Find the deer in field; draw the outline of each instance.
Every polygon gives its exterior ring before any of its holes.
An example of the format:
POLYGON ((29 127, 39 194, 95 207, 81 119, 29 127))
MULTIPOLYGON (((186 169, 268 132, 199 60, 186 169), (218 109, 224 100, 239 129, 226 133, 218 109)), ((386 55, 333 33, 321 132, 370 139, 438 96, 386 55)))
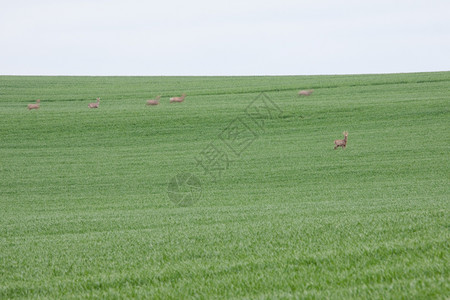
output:
POLYGON ((39 109, 40 105, 40 99, 37 99, 36 102, 36 104, 28 104, 27 108, 29 109, 27 110, 38 109, 39 109))
POLYGON ((93 103, 91 103, 87 106, 90 108, 98 108, 99 106, 100 98, 97 98, 97 102, 93 103))
POLYGON ((313 92, 315 90, 311 89, 309 90, 302 90, 298 92, 298 95, 301 96, 310 96, 313 92))
POLYGON ((147 100, 146 105, 158 105, 159 103, 159 99, 160 101, 161 96, 157 96, 155 99, 147 100))
POLYGON ((170 103, 175 102, 183 102, 186 96, 186 94, 182 94, 182 96, 180 97, 174 97, 170 98, 170 103))
POLYGON ((348 133, 349 132, 345 131, 343 132, 344 136, 344 139, 338 140, 336 140, 334 141, 335 145, 334 149, 336 150, 339 147, 343 147, 341 148, 345 149, 347 143, 348 133))

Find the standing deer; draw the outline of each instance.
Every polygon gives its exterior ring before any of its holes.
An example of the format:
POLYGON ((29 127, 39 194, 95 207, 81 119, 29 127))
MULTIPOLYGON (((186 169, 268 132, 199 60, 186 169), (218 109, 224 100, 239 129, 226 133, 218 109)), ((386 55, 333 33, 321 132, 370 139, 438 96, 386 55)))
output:
POLYGON ((183 93, 181 97, 176 97, 170 98, 170 103, 175 102, 183 102, 186 96, 187 95, 183 93))
POLYGON ((298 95, 301 96, 310 96, 313 92, 314 90, 312 89, 310 90, 302 90, 298 92, 298 95))
POLYGON ((347 143, 348 133, 349 132, 345 131, 343 132, 344 136, 344 139, 342 140, 336 140, 334 141, 335 145, 334 149, 336 150, 339 147, 343 147, 341 148, 345 149, 347 143))
POLYGON ((159 103, 159 99, 160 101, 161 96, 157 96, 155 99, 147 100, 146 105, 158 105, 159 103))
POLYGON ((99 106, 100 98, 97 98, 97 102, 95 103, 91 103, 87 106, 90 108, 98 108, 99 106))
POLYGON ((28 104, 27 108, 29 109, 27 110, 38 109, 39 109, 40 105, 40 99, 37 99, 36 102, 36 104, 28 104))

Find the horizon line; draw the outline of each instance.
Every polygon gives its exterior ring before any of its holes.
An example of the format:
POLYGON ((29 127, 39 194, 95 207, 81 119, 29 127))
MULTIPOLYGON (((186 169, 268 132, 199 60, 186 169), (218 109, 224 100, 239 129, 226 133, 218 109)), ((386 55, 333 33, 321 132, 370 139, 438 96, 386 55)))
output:
POLYGON ((431 73, 435 73, 450 72, 450 70, 435 70, 433 71, 418 71, 396 72, 385 72, 351 73, 334 73, 312 74, 263 74, 265 75, 257 74, 242 74, 222 75, 218 74, 200 75, 177 75, 179 74, 171 75, 139 75, 137 74, 117 75, 95 74, 97 75, 79 74, 75 75, 71 74, 0 74, 0 77, 4 77, 8 76, 15 77, 285 77, 308 76, 321 76, 360 75, 378 75, 401 74, 410 74, 431 73))

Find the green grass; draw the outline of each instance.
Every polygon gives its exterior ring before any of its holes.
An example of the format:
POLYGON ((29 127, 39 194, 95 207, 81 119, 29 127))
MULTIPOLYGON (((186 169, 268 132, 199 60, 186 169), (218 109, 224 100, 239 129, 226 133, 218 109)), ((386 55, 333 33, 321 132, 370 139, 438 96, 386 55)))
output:
POLYGON ((0 298, 201 298, 243 298, 250 299, 299 298, 446 298, 450 295, 449 252, 449 228, 450 72, 433 73, 339 76, 216 77, 0 77, 0 298), (239 157, 226 150, 232 161, 215 182, 196 162, 211 142, 224 152, 219 135, 239 116, 259 135, 239 157), (170 201, 167 192, 169 179, 182 172, 192 172, 202 183, 202 198, 190 206, 178 206, 170 201), (282 115, 271 118, 245 114, 246 108, 263 91, 283 111, 282 115), (343 130, 350 132, 347 149, 333 150, 333 140, 342 138, 343 130), (160 106, 146 107, 144 101, 159 94, 163 96, 160 106), (189 95, 183 103, 168 104, 168 97, 183 93, 189 95), (28 112, 25 105, 41 98, 41 110, 28 112), (297 90, 308 88, 316 89, 311 97, 297 97, 297 90), (102 98, 99 110, 91 110, 86 106, 97 97, 102 98), (263 129, 255 127, 250 118, 264 122, 263 129))

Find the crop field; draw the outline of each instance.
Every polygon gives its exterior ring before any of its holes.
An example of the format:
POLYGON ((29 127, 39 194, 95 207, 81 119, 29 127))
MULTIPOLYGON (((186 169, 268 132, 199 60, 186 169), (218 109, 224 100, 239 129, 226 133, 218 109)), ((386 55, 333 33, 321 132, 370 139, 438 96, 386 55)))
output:
POLYGON ((367 75, 251 77, 0 77, 0 298, 65 298, 237 299, 318 298, 346 299, 357 298, 448 298, 450 294, 450 206, 450 72, 367 75), (334 150, 334 140, 344 138, 343 131, 348 131, 347 148, 334 150), (170 103, 168 98, 188 94, 183 103, 170 103), (160 105, 146 106, 145 101, 161 95, 160 105), (311 96, 298 96, 298 90, 315 89, 311 96), (97 97, 102 98, 98 109, 87 108, 97 97), (38 111, 26 108, 37 99, 41 100, 38 111))

